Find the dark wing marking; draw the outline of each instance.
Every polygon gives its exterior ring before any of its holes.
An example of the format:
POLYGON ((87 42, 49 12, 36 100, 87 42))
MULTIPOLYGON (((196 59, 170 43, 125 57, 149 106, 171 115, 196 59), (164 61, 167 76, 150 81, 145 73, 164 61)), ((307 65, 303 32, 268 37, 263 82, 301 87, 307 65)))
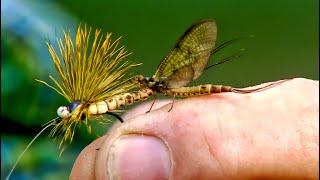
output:
POLYGON ((155 79, 166 84, 168 87, 173 88, 185 86, 187 84, 191 81, 197 79, 202 73, 207 64, 212 52, 213 52, 215 46, 217 31, 216 23, 212 20, 205 20, 197 23, 190 27, 179 40, 175 47, 173 49, 164 59, 159 66, 154 76, 155 79))

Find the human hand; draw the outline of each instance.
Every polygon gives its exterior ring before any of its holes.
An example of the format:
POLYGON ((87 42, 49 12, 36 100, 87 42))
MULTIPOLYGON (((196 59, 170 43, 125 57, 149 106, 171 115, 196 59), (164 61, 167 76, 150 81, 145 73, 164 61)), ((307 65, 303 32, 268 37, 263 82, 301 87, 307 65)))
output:
POLYGON ((71 172, 70 179, 303 179, 318 179, 319 137, 319 81, 297 78, 260 92, 246 94, 224 93, 205 96, 201 96, 175 101, 172 111, 167 112, 171 105, 163 105, 172 102, 158 100, 150 114, 145 114, 151 103, 142 104, 129 112, 123 117, 127 121, 122 124, 116 123, 112 130, 86 147, 78 157, 71 172))

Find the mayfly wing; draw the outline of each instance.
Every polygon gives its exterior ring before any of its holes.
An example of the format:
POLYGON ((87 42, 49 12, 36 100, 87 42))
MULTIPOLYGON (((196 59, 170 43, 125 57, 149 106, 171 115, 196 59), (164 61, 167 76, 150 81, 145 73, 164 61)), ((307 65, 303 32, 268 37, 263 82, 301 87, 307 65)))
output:
POLYGON ((212 52, 213 52, 215 46, 217 33, 217 28, 216 24, 214 20, 203 20, 191 26, 183 35, 178 41, 173 49, 164 59, 159 66, 154 76, 155 79, 161 82, 165 82, 168 87, 173 88, 181 87, 187 85, 191 81, 197 79, 202 73, 207 64, 212 52))

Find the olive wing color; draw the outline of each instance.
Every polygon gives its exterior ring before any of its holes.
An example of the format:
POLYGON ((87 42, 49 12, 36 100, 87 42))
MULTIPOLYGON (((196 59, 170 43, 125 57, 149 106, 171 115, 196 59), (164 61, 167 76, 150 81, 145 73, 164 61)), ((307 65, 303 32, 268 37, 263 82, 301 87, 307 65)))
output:
POLYGON ((187 85, 191 81, 197 79, 202 73, 207 64, 210 57, 214 49, 216 41, 217 32, 217 28, 216 24, 214 20, 205 20, 197 23, 191 26, 184 34, 173 49, 164 59, 159 66, 154 76, 155 79, 163 83, 170 88, 174 88, 181 87, 187 85))

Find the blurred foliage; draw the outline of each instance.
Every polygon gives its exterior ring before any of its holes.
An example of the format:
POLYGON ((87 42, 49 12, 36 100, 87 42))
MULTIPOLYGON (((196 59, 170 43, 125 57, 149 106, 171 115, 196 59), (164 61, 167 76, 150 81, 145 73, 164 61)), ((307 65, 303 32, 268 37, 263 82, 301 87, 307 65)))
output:
MULTIPOLYGON (((33 78, 48 79, 48 74, 55 74, 52 63, 45 45, 45 40, 55 41, 56 36, 60 36, 61 30, 66 28, 74 31, 79 21, 100 29, 104 32, 114 32, 114 38, 122 36, 122 42, 133 54, 128 59, 144 63, 136 72, 150 77, 155 71, 158 63, 170 50, 182 34, 191 24, 200 19, 213 18, 218 22, 218 44, 236 37, 248 35, 255 35, 255 37, 242 40, 221 51, 213 57, 211 62, 215 62, 236 52, 243 48, 247 49, 241 58, 206 71, 196 85, 205 82, 243 87, 275 80, 293 77, 302 77, 314 79, 318 79, 319 69, 318 50, 319 46, 318 35, 318 0, 296 1, 282 0, 260 1, 250 0, 242 1, 232 0, 224 1, 220 0, 214 1, 209 0, 195 1, 188 0, 180 1, 152 1, 148 0, 132 1, 87 1, 83 0, 73 1, 34 1, 6 0, 1 2, 1 51, 1 114, 3 133, 1 139, 1 170, 2 178, 8 173, 9 169, 19 154, 34 135, 41 129, 41 125, 56 116, 56 109, 59 105, 67 103, 64 99, 46 87, 35 82, 33 78)), ((12 179, 67 179, 74 161, 80 150, 98 136, 90 135, 84 130, 78 130, 75 141, 60 158, 57 143, 51 143, 52 139, 42 136, 25 155, 13 175, 12 179)), ((103 127, 98 134, 102 134, 108 127, 103 127)))

